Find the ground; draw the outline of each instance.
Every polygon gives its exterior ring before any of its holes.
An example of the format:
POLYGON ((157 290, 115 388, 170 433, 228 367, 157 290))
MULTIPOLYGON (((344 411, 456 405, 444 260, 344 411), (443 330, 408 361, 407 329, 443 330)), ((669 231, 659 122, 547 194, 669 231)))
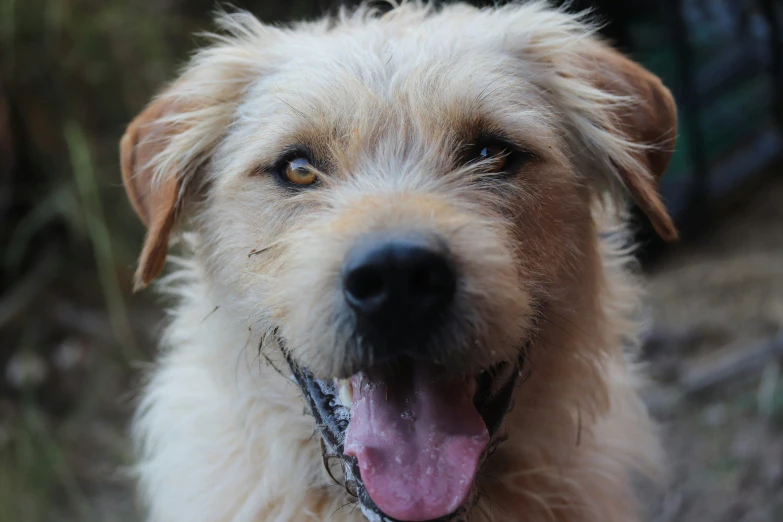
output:
POLYGON ((783 519, 783 380, 779 377, 783 358, 783 178, 774 175, 755 188, 748 200, 714 222, 714 229, 698 241, 673 250, 648 275, 648 300, 654 331, 646 346, 646 356, 655 383, 644 393, 656 417, 660 421, 671 464, 671 484, 662 502, 652 507, 655 522, 689 521, 776 522, 783 519))

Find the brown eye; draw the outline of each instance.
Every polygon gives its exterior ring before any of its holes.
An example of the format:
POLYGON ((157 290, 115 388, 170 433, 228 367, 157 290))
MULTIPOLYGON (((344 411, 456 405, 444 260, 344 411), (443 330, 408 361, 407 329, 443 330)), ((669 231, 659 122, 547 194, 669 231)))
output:
POLYGON ((269 167, 262 169, 272 174, 285 186, 289 189, 303 189, 312 187, 319 184, 319 169, 315 166, 320 164, 312 158, 314 157, 310 150, 303 146, 295 146, 285 150, 275 163, 269 167))
POLYGON ((481 170, 490 174, 510 175, 515 173, 527 162, 535 159, 534 155, 502 139, 494 138, 485 138, 470 146, 465 153, 463 162, 469 165, 481 162, 481 170))
POLYGON ((286 180, 297 185, 312 185, 317 179, 316 170, 307 158, 301 157, 296 157, 286 161, 283 174, 286 180))
POLYGON ((474 161, 489 161, 487 166, 489 171, 496 172, 503 172, 506 165, 510 153, 507 148, 498 142, 491 143, 477 145, 478 153, 474 161))

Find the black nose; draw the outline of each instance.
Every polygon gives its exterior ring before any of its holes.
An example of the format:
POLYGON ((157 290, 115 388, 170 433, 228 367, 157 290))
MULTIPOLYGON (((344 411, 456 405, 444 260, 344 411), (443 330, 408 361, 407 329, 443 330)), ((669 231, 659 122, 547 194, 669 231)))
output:
POLYGON ((412 334, 419 330, 429 328, 449 305, 453 297, 456 285, 456 277, 448 256, 442 249, 425 239, 405 238, 375 240, 356 249, 349 255, 343 270, 343 287, 346 300, 355 312, 361 326, 384 335, 397 337, 401 334, 412 334))

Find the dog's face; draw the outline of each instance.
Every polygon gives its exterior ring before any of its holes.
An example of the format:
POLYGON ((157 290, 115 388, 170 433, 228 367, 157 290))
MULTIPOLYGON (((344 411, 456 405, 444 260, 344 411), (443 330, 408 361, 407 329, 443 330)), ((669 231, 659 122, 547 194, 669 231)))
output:
POLYGON ((123 141, 123 173, 132 201, 150 229, 136 280, 143 286, 162 268, 169 231, 181 211, 198 238, 197 252, 216 294, 263 332, 267 349, 282 349, 318 423, 328 450, 344 458, 346 475, 367 513, 405 521, 464 517, 469 512, 477 470, 495 443, 527 352, 552 301, 571 299, 573 307, 588 306, 596 289, 597 234, 591 211, 607 188, 619 178, 665 237, 676 234, 656 194, 654 179, 664 171, 671 149, 676 119, 670 95, 653 76, 596 41, 575 18, 532 4, 482 11, 459 5, 437 12, 409 4, 381 16, 363 13, 293 29, 271 29, 243 14, 222 18, 231 34, 197 55, 187 72, 131 125, 123 141))

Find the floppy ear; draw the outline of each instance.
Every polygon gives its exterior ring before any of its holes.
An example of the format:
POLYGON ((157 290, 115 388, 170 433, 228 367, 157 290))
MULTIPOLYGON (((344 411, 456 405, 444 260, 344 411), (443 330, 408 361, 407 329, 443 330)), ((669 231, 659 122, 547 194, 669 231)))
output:
POLYGON ((658 182, 665 171, 673 153, 677 130, 677 112, 674 100, 669 90, 662 83, 659 78, 625 56, 600 43, 592 54, 590 68, 595 76, 590 80, 596 89, 633 100, 631 104, 620 104, 612 108, 614 130, 622 134, 622 138, 639 146, 632 153, 636 162, 614 162, 624 185, 638 206, 647 216, 658 234, 666 241, 677 240, 677 231, 659 195, 658 182))
POLYGON ((137 213, 148 228, 134 280, 136 290, 146 287, 161 271, 166 261, 169 236, 175 224, 185 190, 193 182, 196 171, 206 162, 229 128, 247 85, 268 71, 269 56, 264 51, 271 38, 279 36, 280 30, 265 26, 248 12, 220 13, 215 21, 221 32, 210 37, 210 44, 194 54, 180 77, 129 124, 120 144, 122 176, 129 198, 137 213))
POLYGON ((176 219, 182 179, 178 172, 166 172, 158 181, 155 166, 158 157, 167 146, 175 129, 173 125, 164 121, 165 116, 172 114, 174 102, 169 98, 159 98, 151 104, 130 123, 120 143, 121 164, 123 183, 129 198, 135 210, 148 229, 134 278, 134 290, 139 290, 147 286, 162 270, 167 256, 169 236, 176 219))

